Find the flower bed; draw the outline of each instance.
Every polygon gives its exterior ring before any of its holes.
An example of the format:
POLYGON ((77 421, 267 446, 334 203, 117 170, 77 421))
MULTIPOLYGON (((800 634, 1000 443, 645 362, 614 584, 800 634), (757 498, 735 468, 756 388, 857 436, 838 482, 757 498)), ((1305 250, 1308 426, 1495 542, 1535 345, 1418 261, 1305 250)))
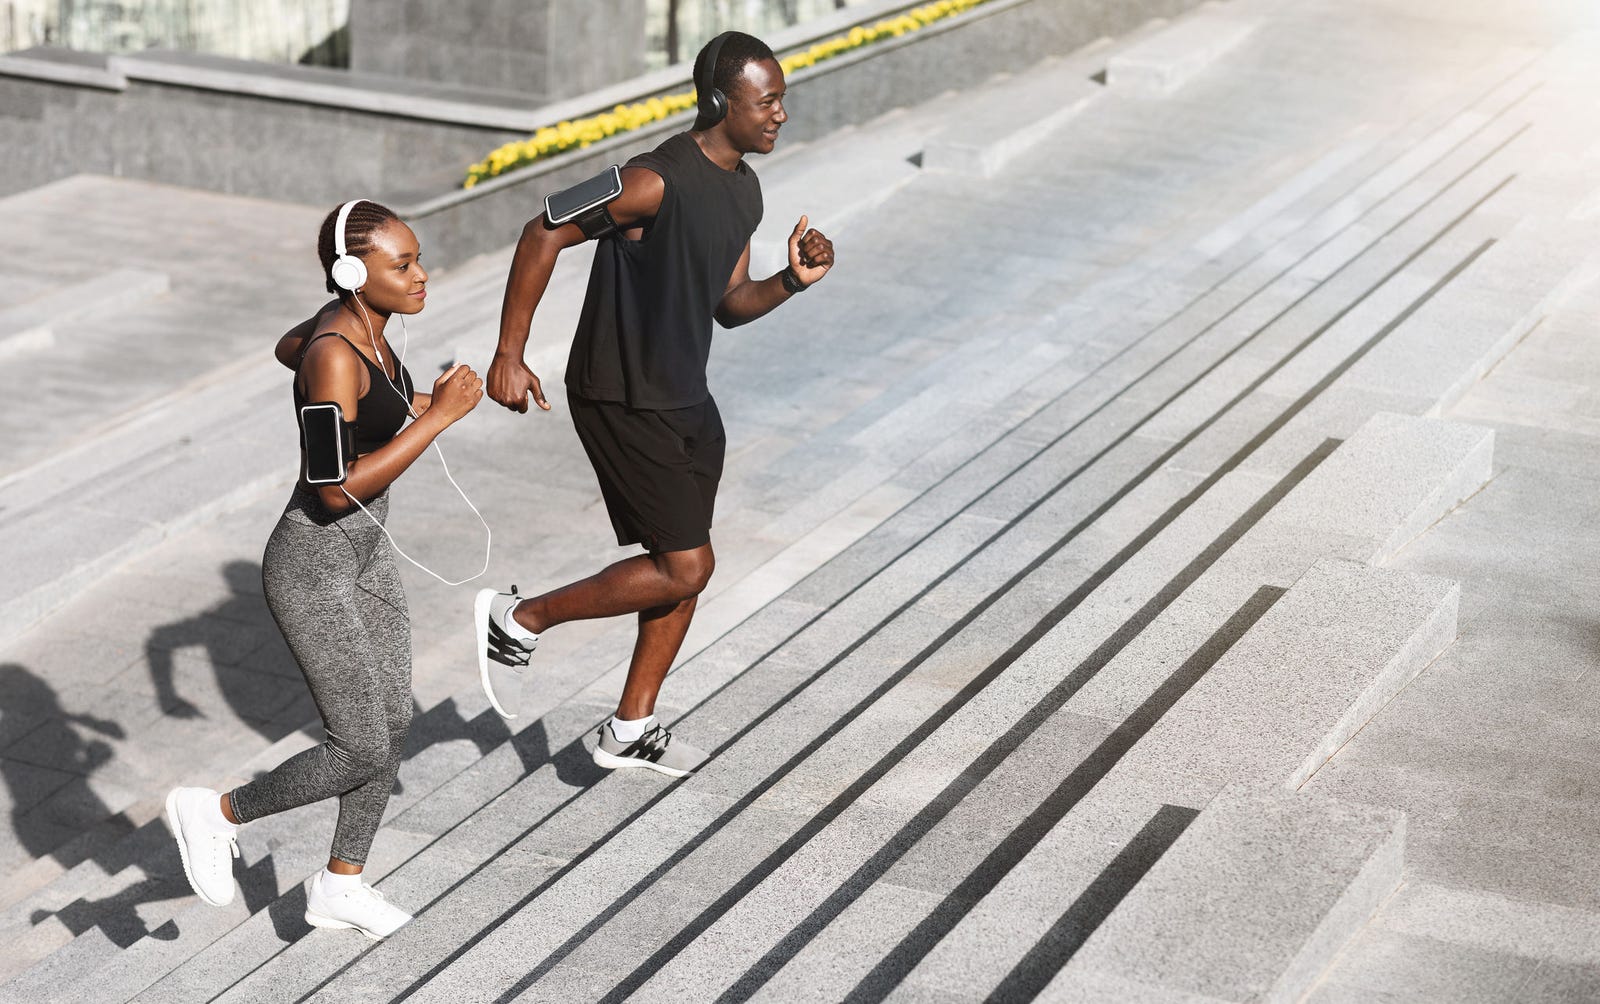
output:
MULTIPOLYGON (((655 97, 630 104, 620 104, 608 112, 542 127, 527 139, 503 145, 470 168, 461 186, 469 189, 480 182, 557 155, 567 150, 584 148, 607 137, 632 130, 695 107, 695 92, 689 91, 655 97)), ((779 60, 786 75, 876 42, 907 34, 980 5, 989 0, 939 0, 869 25, 858 25, 845 34, 821 41, 779 60)))

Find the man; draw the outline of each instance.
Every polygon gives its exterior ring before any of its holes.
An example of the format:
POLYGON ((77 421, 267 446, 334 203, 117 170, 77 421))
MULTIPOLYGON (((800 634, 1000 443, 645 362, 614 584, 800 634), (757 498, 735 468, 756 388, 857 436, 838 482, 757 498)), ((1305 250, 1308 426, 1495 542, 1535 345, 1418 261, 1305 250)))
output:
MULTIPOLYGON (((620 561, 589 577, 535 597, 481 590, 475 604, 480 674, 492 704, 509 719, 538 635, 565 621, 637 613, 638 635, 627 679, 615 715, 601 726, 594 761, 604 767, 642 767, 681 777, 702 764, 707 754, 676 738, 653 719, 655 700, 715 565, 709 532, 725 446, 722 424, 704 376, 714 320, 728 328, 754 320, 821 279, 835 261, 831 243, 802 216, 788 239, 788 268, 761 281, 749 277, 750 240, 763 212, 759 182, 743 157, 771 151, 784 121, 785 76, 769 47, 752 36, 730 31, 710 41, 695 62, 700 114, 694 128, 629 161, 621 173, 622 192, 607 208, 618 229, 598 243, 566 378, 574 425, 598 478, 619 545, 642 544, 646 552, 620 561)), ((503 305, 498 349, 487 375, 487 393, 506 408, 526 413, 529 397, 549 411, 539 380, 522 359, 530 324, 560 251, 585 241, 585 228, 573 222, 550 228, 542 215, 525 226, 512 263, 503 305)))

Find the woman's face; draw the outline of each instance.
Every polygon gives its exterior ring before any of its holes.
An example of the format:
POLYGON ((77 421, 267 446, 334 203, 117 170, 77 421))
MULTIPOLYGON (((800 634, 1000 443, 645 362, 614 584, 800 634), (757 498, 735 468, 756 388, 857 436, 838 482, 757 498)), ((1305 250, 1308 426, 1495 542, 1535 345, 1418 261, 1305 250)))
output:
POLYGON ((425 304, 427 275, 420 262, 420 246, 412 229, 399 220, 391 220, 372 234, 370 250, 360 256, 367 269, 367 279, 361 290, 362 299, 371 308, 385 313, 415 314, 422 310, 425 304))

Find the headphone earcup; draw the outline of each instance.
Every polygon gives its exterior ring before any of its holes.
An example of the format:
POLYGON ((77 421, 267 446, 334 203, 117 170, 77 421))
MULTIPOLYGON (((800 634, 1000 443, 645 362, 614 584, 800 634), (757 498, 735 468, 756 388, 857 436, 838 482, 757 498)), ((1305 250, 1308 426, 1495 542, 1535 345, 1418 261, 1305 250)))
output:
POLYGON ((335 260, 330 269, 330 277, 335 285, 342 289, 353 292, 363 287, 367 279, 367 270, 360 258, 345 253, 335 260))
POLYGON ((724 120, 729 109, 729 103, 723 92, 718 88, 713 87, 709 91, 707 97, 700 110, 702 115, 709 123, 714 124, 724 120))

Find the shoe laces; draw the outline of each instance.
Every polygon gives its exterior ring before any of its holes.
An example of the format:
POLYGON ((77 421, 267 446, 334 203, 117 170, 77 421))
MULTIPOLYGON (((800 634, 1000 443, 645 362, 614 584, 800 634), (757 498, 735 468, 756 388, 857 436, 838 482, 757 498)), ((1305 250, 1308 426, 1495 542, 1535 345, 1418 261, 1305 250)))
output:
POLYGON ((657 724, 645 731, 633 745, 636 749, 653 752, 659 750, 664 751, 671 741, 672 734, 662 726, 657 724))
POLYGON ((237 841, 236 832, 232 834, 225 834, 213 831, 210 835, 213 840, 226 840, 232 857, 236 859, 241 857, 241 853, 237 841))

